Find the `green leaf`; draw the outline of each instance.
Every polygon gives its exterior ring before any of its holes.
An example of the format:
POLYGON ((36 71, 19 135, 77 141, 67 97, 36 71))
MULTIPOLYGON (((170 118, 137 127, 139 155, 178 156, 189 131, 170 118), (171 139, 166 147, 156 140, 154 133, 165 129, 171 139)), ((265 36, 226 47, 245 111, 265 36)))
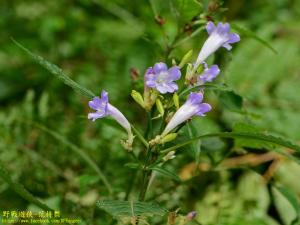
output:
POLYGON ((189 88, 188 88, 184 90, 180 93, 179 92, 179 97, 183 97, 184 95, 189 93, 193 91, 197 91, 202 88, 213 90, 215 90, 225 92, 232 92, 232 89, 224 85, 207 84, 202 84, 204 85, 197 85, 193 87, 189 88))
POLYGON ((131 169, 137 169, 141 168, 141 165, 138 163, 127 163, 123 166, 130 168, 131 169))
POLYGON ((278 52, 266 41, 259 37, 253 32, 250 30, 243 27, 241 27, 235 24, 231 24, 232 28, 239 32, 241 34, 245 36, 245 37, 249 37, 254 39, 262 44, 266 47, 270 49, 273 53, 278 54, 278 52))
POLYGON ((179 11, 180 19, 184 23, 194 19, 192 18, 200 14, 201 10, 202 9, 201 4, 194 0, 175 0, 175 8, 176 6, 178 13, 179 11))
MULTIPOLYGON (((196 141, 192 143, 191 142, 191 147, 194 153, 194 155, 196 163, 200 163, 199 162, 201 150, 201 140, 197 140, 199 141, 196 141)), ((188 122, 187 125, 187 127, 189 138, 192 138, 198 135, 197 129, 194 127, 193 123, 188 122)))
POLYGON ((95 95, 93 92, 83 87, 71 79, 57 66, 49 62, 40 56, 37 55, 33 53, 29 50, 13 39, 13 42, 25 52, 30 56, 32 57, 32 59, 49 71, 52 74, 62 81, 64 83, 72 88, 77 92, 80 94, 85 96, 89 98, 93 98, 95 95))
MULTIPOLYGON (((223 132, 219 133, 212 133, 199 136, 174 146, 168 148, 161 151, 161 153, 167 153, 171 151, 173 151, 179 148, 190 144, 201 139, 212 137, 230 138, 232 139, 236 138, 240 138, 256 140, 264 141, 265 142, 274 144, 292 149, 298 152, 300 152, 300 146, 299 146, 295 144, 290 141, 282 139, 281 137, 277 137, 272 135, 268 135, 260 133, 240 132, 223 132)), ((273 149, 273 151, 275 151, 283 155, 284 155, 300 164, 300 160, 293 156, 282 151, 277 150, 273 149)))
POLYGON ((220 100, 225 107, 231 111, 236 112, 241 112, 243 104, 243 98, 239 95, 238 95, 232 91, 227 91, 225 92, 221 92, 220 95, 220 100))
POLYGON ((290 191, 290 190, 285 187, 281 187, 273 186, 275 188, 285 197, 294 209, 296 213, 296 218, 291 221, 290 225, 294 225, 298 224, 300 215, 300 205, 296 195, 290 191))
POLYGON ((181 179, 174 173, 163 168, 156 166, 148 168, 159 173, 176 181, 181 182, 181 179))
MULTIPOLYGON (((237 138, 235 140, 235 146, 240 147, 247 147, 260 149, 263 148, 272 148, 273 146, 272 144, 264 142, 264 141, 255 140, 255 141, 251 139, 237 138)), ((238 122, 234 124, 233 129, 234 132, 245 132, 254 133, 261 132, 261 131, 258 127, 253 124, 242 122, 238 122)))
POLYGON ((152 202, 138 202, 128 201, 108 200, 97 201, 97 206, 101 209, 102 209, 114 217, 123 217, 144 216, 151 216, 155 215, 160 216, 164 216, 168 211, 167 209, 163 208, 156 203, 152 202))
POLYGON ((9 172, 1 165, 1 161, 0 163, 0 176, 4 181, 8 183, 9 186, 18 194, 25 199, 31 203, 32 203, 44 210, 49 211, 53 211, 52 209, 45 204, 40 201, 35 197, 28 191, 25 189, 23 185, 13 180, 9 174, 9 172))

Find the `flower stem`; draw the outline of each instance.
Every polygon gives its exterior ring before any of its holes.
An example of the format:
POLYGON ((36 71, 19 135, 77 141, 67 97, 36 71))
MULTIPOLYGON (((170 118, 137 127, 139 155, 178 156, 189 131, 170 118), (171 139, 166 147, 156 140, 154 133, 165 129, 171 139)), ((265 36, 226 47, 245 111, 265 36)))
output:
POLYGON ((150 180, 152 171, 144 170, 143 172, 142 179, 142 183, 141 190, 139 196, 139 201, 144 201, 145 199, 146 194, 147 190, 150 180))

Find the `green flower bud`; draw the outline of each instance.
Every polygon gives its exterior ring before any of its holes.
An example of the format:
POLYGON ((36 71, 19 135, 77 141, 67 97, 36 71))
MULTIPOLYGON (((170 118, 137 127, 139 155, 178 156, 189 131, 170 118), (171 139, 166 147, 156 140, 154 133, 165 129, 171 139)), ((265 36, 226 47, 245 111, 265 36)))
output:
POLYGON ((179 97, 177 93, 175 92, 173 95, 173 101, 176 108, 177 109, 179 109, 179 97))
POLYGON ((181 68, 187 63, 188 63, 193 53, 193 50, 191 50, 187 52, 183 57, 179 65, 180 69, 181 68))
POLYGON ((138 92, 134 90, 132 90, 131 95, 134 100, 142 107, 145 108, 145 105, 142 95, 138 92))
POLYGON ((165 136, 161 138, 160 143, 163 144, 174 140, 175 138, 176 140, 177 134, 178 133, 170 133, 165 136))
POLYGON ((177 64, 175 59, 172 59, 172 65, 174 66, 178 65, 177 64))
POLYGON ((164 114, 164 108, 162 103, 158 97, 156 100, 156 106, 161 116, 165 115, 164 114))
POLYGON ((186 70, 186 74, 185 78, 186 84, 190 84, 190 82, 192 79, 194 75, 195 71, 193 69, 193 65, 189 63, 187 66, 186 70))
POLYGON ((197 74, 201 74, 202 73, 204 69, 203 64, 200 64, 197 69, 197 74))

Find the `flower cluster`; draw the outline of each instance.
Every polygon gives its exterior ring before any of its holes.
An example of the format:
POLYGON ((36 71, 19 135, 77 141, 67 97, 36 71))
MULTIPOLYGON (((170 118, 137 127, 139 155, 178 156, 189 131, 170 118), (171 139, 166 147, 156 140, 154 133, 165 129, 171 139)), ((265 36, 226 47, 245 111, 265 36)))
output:
MULTIPOLYGON (((208 22, 206 29, 209 35, 198 55, 197 60, 192 64, 188 64, 185 79, 187 86, 203 85, 207 82, 211 82, 217 77, 220 72, 218 65, 214 65, 208 66, 205 60, 222 46, 228 50, 232 48, 230 44, 240 41, 239 35, 234 33, 230 33, 230 25, 227 23, 219 23, 216 27, 213 22, 208 22)), ((175 82, 181 78, 181 71, 182 65, 175 65, 170 68, 163 62, 158 62, 146 70, 144 78, 144 92, 143 97, 138 91, 132 91, 132 96, 136 102, 142 106, 145 110, 150 111, 156 102, 159 113, 164 114, 164 107, 157 96, 170 93, 174 93, 173 98, 175 100, 180 86, 175 82)), ((203 103, 204 91, 200 88, 198 92, 191 92, 188 97, 185 103, 179 106, 178 99, 173 101, 177 109, 166 125, 161 135, 157 135, 155 139, 151 140, 149 144, 161 144, 176 138, 177 134, 171 133, 176 127, 195 116, 203 116, 213 108, 207 103, 203 103)), ((95 120, 106 116, 110 116, 118 122, 128 133, 128 140, 122 143, 126 149, 132 149, 133 136, 130 124, 124 115, 116 108, 109 103, 107 92, 102 90, 101 97, 95 97, 89 103, 89 107, 96 111, 88 114, 88 119, 95 120)))

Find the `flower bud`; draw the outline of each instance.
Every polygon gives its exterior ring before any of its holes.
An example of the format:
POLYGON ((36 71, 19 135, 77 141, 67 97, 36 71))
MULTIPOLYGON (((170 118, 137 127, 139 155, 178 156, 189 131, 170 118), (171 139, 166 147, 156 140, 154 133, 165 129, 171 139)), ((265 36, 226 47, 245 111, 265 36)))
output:
POLYGON ((177 135, 177 133, 170 133, 165 136, 163 137, 162 138, 160 142, 162 144, 172 141, 175 139, 176 139, 177 135))
POLYGON ((181 68, 187 63, 188 63, 193 53, 193 50, 191 50, 187 52, 183 57, 179 65, 180 69, 181 68))
POLYGON ((195 72, 193 68, 193 65, 189 63, 187 66, 186 71, 185 82, 186 84, 190 84, 192 79, 193 79, 195 72))
POLYGON ((202 64, 201 63, 198 67, 197 69, 196 67, 196 70, 197 74, 201 74, 202 73, 204 69, 204 65, 202 64))
POLYGON ((166 154, 163 158, 164 161, 167 161, 175 158, 176 156, 175 155, 175 151, 170 151, 170 152, 166 154))
POLYGON ((144 109, 145 105, 142 95, 138 92, 134 90, 132 90, 131 95, 134 100, 142 107, 143 107, 144 109))
POLYGON ((192 211, 190 212, 186 215, 186 219, 189 221, 193 220, 197 215, 197 212, 196 211, 192 211))
POLYGON ((179 107, 179 97, 177 93, 175 92, 173 95, 173 101, 176 108, 177 110, 179 107))
POLYGON ((159 112, 162 117, 164 114, 164 108, 162 104, 162 103, 158 97, 156 100, 156 105, 157 109, 159 112))

